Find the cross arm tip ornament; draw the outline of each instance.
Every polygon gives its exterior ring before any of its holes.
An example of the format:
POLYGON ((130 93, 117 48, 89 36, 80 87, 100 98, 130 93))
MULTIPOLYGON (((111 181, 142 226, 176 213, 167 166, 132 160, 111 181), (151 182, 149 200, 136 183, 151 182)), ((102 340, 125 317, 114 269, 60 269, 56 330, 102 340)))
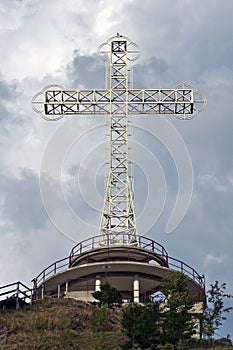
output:
POLYGON ((174 88, 178 90, 185 91, 186 89, 190 89, 190 92, 192 96, 193 102, 192 100, 192 105, 191 112, 193 113, 183 114, 176 114, 176 116, 178 119, 187 120, 192 119, 197 116, 197 114, 204 110, 206 108, 207 104, 207 100, 206 96, 197 89, 192 86, 188 84, 181 84, 177 86, 174 88))
POLYGON ((154 115, 158 114, 169 115, 174 115, 179 119, 188 120, 193 118, 206 107, 207 101, 205 96, 192 86, 185 84, 181 84, 172 89, 131 89, 115 94, 109 90, 67 90, 59 85, 49 85, 32 97, 32 107, 35 112, 39 113, 41 117, 49 121, 56 121, 67 115, 102 115, 110 114, 110 104, 112 109, 120 112, 126 103, 128 107, 128 114, 135 115, 143 114, 154 115))
POLYGON ((53 90, 55 91, 60 90, 64 90, 64 88, 60 85, 48 85, 40 91, 33 96, 31 103, 32 109, 37 113, 44 119, 50 121, 52 120, 55 121, 60 119, 64 116, 62 115, 57 115, 52 118, 48 116, 47 115, 45 106, 46 106, 45 96, 46 96, 47 91, 53 90))

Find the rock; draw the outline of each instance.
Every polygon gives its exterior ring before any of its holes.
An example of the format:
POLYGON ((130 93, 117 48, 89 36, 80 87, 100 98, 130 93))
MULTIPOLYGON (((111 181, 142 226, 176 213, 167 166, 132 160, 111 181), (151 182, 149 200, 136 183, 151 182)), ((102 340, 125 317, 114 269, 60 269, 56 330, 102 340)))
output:
POLYGON ((7 327, 4 325, 0 325, 0 345, 5 345, 7 341, 7 337, 8 331, 7 327))
POLYGON ((227 338, 219 338, 221 339, 216 339, 214 343, 217 345, 222 346, 232 346, 232 344, 231 339, 227 338))
POLYGON ((13 332, 9 331, 6 325, 2 324, 0 324, 0 346, 3 345, 5 345, 7 342, 8 338, 13 336, 14 334, 13 332))

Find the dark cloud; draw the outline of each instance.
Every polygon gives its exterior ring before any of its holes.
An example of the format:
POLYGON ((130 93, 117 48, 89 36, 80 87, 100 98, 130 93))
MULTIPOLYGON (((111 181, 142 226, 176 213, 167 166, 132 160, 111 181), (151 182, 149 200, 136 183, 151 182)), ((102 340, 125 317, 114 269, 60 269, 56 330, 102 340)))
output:
POLYGON ((35 229, 43 229, 45 226, 48 219, 42 204, 40 195, 38 175, 27 169, 23 169, 15 177, 11 174, 1 174, 0 181, 0 188, 3 202, 1 212, 4 219, 19 229, 25 232, 25 235, 30 234, 30 230, 35 229))
MULTIPOLYGON (((166 60, 153 56, 144 61, 143 63, 137 63, 134 68, 134 88, 145 88, 149 89, 149 88, 153 89, 160 88, 169 88, 174 86, 168 86, 167 83, 171 75, 172 68, 166 60)), ((168 84, 173 84, 170 80, 168 84)))
POLYGON ((15 177, 13 174, 1 172, 0 177, 1 205, 1 214, 0 218, 1 222, 0 253, 2 267, 0 273, 1 285, 8 283, 10 281, 20 280, 28 285, 34 275, 35 276, 46 266, 53 262, 54 259, 60 259, 63 255, 65 256, 71 248, 73 243, 57 231, 52 224, 43 206, 40 193, 39 182, 38 175, 28 169, 23 169, 15 177))
MULTIPOLYGON (((142 50, 140 59, 134 63, 134 88, 171 88, 182 82, 193 85, 207 95, 208 107, 196 119, 185 122, 168 117, 183 137, 191 155, 194 171, 194 190, 190 208, 181 224, 171 235, 163 234, 166 223, 176 197, 177 175, 175 167, 167 152, 157 142, 150 142, 148 136, 135 132, 136 138, 156 155, 165 173, 169 191, 164 212, 155 226, 148 232, 148 236, 164 244, 171 255, 184 261, 206 275, 208 284, 214 281, 226 282, 232 290, 232 215, 233 192, 232 133, 233 48, 232 41, 233 23, 232 18, 233 2, 228 0, 223 3, 218 0, 195 1, 179 0, 139 1, 123 1, 120 6, 112 8, 110 2, 94 1, 82 3, 80 9, 73 8, 68 0, 65 8, 60 0, 56 2, 56 8, 51 5, 38 0, 30 11, 30 3, 25 1, 25 7, 14 6, 8 11, 8 1, 4 2, 7 18, 2 18, 1 25, 6 24, 5 41, 2 45, 2 63, 3 75, 0 79, 0 113, 2 152, 0 160, 2 165, 0 183, 2 210, 1 238, 0 243, 2 263, 7 264, 7 271, 1 271, 1 283, 7 283, 20 278, 27 283, 32 277, 49 263, 67 254, 72 242, 58 232, 52 225, 42 205, 39 187, 39 166, 45 144, 56 126, 46 123, 35 116, 31 119, 30 98, 45 85, 57 82, 69 88, 80 89, 104 89, 104 62, 95 54, 87 53, 119 31, 139 44, 142 50), (5 71, 10 77, 15 75, 26 77, 24 81, 4 79, 5 71), (30 133, 36 138, 30 143, 24 142, 30 133), (98 23, 100 10, 103 23, 98 23), (30 152, 34 158, 34 164, 29 157, 30 152), (73 51, 73 57, 69 57, 69 64, 67 57, 73 51)), ((67 172, 70 177, 66 182, 66 195, 72 209, 85 221, 96 222, 98 215, 82 201, 81 194, 75 187, 77 168, 70 167, 67 172)), ((141 208, 145 201, 145 191, 146 182, 141 171, 135 170, 136 207, 141 208)), ((58 181, 44 173, 43 182, 51 195, 51 205, 61 216, 65 214, 56 205, 58 181)), ((84 172, 83 193, 87 196, 93 176, 90 162, 84 172)), ((153 130, 155 116, 143 116, 141 120, 153 130)), ((86 140, 82 146, 84 154, 96 139, 94 135, 90 141, 86 140)), ((229 319, 224 329, 225 335, 231 331, 233 320, 229 319)), ((81 121, 76 127, 90 127, 91 122, 81 121)), ((94 178, 101 193, 100 174, 94 178)), ((79 238, 86 236, 83 230, 79 238)), ((94 191, 88 198, 93 199, 94 191)), ((152 186, 156 186, 156 175, 155 180, 152 186)))
POLYGON ((67 69, 67 73, 71 86, 76 89, 103 89, 105 80, 104 62, 101 60, 97 54, 89 55, 82 55, 78 50, 74 50, 74 56, 72 62, 68 65, 67 69))

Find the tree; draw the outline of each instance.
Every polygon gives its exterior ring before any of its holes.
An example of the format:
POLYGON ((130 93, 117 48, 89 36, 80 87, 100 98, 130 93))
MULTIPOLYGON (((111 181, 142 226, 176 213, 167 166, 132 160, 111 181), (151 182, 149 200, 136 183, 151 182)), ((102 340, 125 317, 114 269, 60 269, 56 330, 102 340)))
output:
POLYGON ((203 335, 207 337, 209 340, 213 338, 216 330, 222 325, 222 321, 226 319, 225 313, 227 313, 233 309, 232 307, 224 307, 224 299, 233 297, 232 295, 226 293, 226 283, 224 283, 219 286, 219 282, 215 280, 215 283, 210 285, 212 287, 207 292, 207 300, 208 304, 206 306, 203 317, 203 335))
POLYGON ((191 310, 194 305, 194 299, 190 294, 187 285, 187 279, 184 274, 180 272, 177 272, 172 274, 170 273, 164 276, 161 286, 161 290, 164 296, 163 302, 163 306, 161 308, 162 313, 161 316, 161 324, 163 335, 164 343, 168 343, 172 344, 175 350, 180 339, 183 343, 185 339, 190 339, 193 334, 195 334, 194 323, 192 317, 191 310))
POLYGON ((104 333, 108 327, 109 321, 108 311, 106 306, 104 306, 101 308, 94 306, 92 306, 92 308, 90 318, 90 323, 91 329, 93 332, 97 332, 104 333))
POLYGON ((99 300, 99 304, 100 306, 107 305, 107 307, 111 307, 114 305, 121 305, 122 303, 122 296, 120 292, 115 288, 110 286, 109 282, 104 284, 101 284, 100 289, 100 291, 95 291, 97 292, 92 293, 92 295, 95 299, 99 300))
POLYGON ((125 348, 130 349, 135 349, 136 346, 140 346, 141 349, 146 349, 151 350, 155 349, 160 340, 160 336, 159 317, 160 319, 159 303, 149 303, 144 305, 138 304, 129 304, 126 309, 123 316, 122 323, 123 331, 129 338, 129 343, 125 344, 125 348))

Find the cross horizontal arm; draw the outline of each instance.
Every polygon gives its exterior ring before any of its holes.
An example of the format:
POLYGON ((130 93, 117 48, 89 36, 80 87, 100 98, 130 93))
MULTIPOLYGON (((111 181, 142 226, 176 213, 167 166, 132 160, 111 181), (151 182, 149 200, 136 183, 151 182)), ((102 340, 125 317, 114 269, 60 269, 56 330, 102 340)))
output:
POLYGON ((133 89, 125 91, 97 90, 65 90, 61 89, 55 90, 46 89, 34 96, 32 103, 36 112, 42 114, 49 119, 53 120, 53 116, 75 115, 79 114, 84 115, 101 115, 110 113, 110 102, 112 106, 112 112, 117 113, 121 113, 121 109, 127 104, 128 108, 128 114, 164 114, 187 115, 191 115, 197 111, 196 107, 198 103, 205 104, 204 99, 195 100, 195 90, 188 88, 177 88, 173 89, 133 89), (37 97, 43 94, 43 99, 39 101, 37 97))

